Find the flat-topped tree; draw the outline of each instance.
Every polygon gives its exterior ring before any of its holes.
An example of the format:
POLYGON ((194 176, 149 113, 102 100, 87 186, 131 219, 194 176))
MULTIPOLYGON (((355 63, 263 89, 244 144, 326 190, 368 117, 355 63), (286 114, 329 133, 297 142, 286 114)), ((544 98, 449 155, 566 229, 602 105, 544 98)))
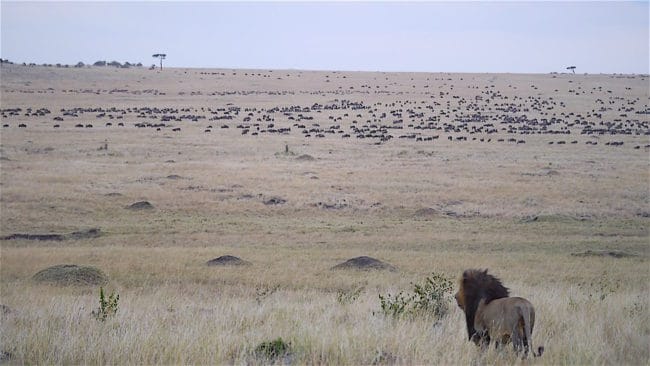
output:
POLYGON ((570 70, 572 70, 575 75, 575 72, 576 66, 570 66, 565 69, 570 70))
POLYGON ((155 54, 153 55, 152 56, 152 57, 157 58, 161 59, 160 60, 160 68, 162 71, 163 66, 162 65, 162 60, 166 58, 166 54, 155 54))

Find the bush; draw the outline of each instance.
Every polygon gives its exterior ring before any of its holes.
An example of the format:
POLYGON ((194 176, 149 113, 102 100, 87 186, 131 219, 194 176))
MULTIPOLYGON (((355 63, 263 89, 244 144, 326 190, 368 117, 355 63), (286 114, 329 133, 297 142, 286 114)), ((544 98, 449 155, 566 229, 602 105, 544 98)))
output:
POLYGON ((287 343, 280 337, 274 340, 260 343, 255 349, 255 355, 258 357, 264 358, 268 360, 274 360, 278 358, 286 356, 289 352, 290 344, 287 343))
POLYGON ((394 296, 388 294, 385 296, 379 294, 380 303, 383 314, 392 317, 397 318, 405 314, 407 310, 411 305, 411 298, 404 295, 403 292, 401 292, 394 296))
POLYGON ((426 278, 424 284, 413 284, 413 294, 407 295, 401 292, 394 296, 389 294, 385 295, 379 294, 380 304, 383 314, 391 317, 396 318, 406 315, 411 316, 432 316, 437 319, 442 318, 448 312, 452 288, 452 281, 440 275, 433 273, 431 276, 426 278))
POLYGON ((100 287, 100 296, 99 300, 100 306, 97 310, 92 312, 92 315, 98 320, 103 322, 110 316, 115 315, 118 309, 119 294, 115 294, 113 291, 109 296, 107 300, 104 293, 103 287, 100 287))
POLYGON ((433 273, 431 277, 426 277, 424 285, 415 284, 414 286, 413 307, 415 311, 433 314, 436 318, 440 318, 446 314, 448 310, 449 301, 452 291, 452 281, 440 275, 433 273))

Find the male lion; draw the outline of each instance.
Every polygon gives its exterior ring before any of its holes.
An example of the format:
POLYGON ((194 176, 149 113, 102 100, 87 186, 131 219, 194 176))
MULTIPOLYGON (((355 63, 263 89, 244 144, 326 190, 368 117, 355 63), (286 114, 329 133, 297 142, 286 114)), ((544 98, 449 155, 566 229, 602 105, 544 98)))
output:
MULTIPOLYGON (((485 271, 470 269, 464 271, 460 283, 459 289, 455 296, 458 305, 465 313, 469 340, 484 347, 490 343, 491 339, 495 339, 496 346, 507 343, 512 342, 516 352, 524 351, 525 356, 532 347, 532 334, 535 318, 534 306, 526 299, 519 297, 509 297, 509 290, 503 286, 500 280, 485 271)), ((539 348, 537 354, 533 351, 533 356, 541 356, 544 350, 543 346, 539 348)))

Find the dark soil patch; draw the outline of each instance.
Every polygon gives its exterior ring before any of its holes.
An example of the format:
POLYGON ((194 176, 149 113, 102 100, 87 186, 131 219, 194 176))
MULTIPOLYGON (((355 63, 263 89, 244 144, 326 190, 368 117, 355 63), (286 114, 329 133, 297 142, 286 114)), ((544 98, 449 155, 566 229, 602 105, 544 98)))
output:
POLYGON ((59 241, 64 240, 64 234, 30 234, 16 233, 3 237, 2 240, 28 240, 51 241, 59 241))
POLYGON ((622 251, 614 250, 588 250, 584 252, 575 253, 571 253, 572 256, 581 257, 606 257, 621 258, 638 257, 639 255, 622 251))
POLYGON ((333 203, 319 202, 312 205, 316 207, 323 209, 334 210, 338 210, 347 208, 350 206, 346 203, 339 202, 333 203))
POLYGON ((126 207, 127 209, 132 210, 138 211, 141 210, 150 210, 155 209, 153 205, 147 201, 140 201, 132 204, 126 207))
POLYGON ((423 208, 419 209, 415 212, 415 216, 418 217, 427 217, 434 216, 439 214, 439 212, 437 209, 428 207, 429 208, 423 208))
POLYGON ((282 198, 278 197, 272 197, 264 201, 264 204, 267 205, 278 205, 286 203, 286 200, 282 198))
POLYGON ((564 222, 581 221, 588 221, 592 219, 587 216, 581 216, 575 217, 567 215, 559 214, 551 214, 549 215, 534 215, 525 217, 520 220, 520 223, 545 222, 556 223, 564 222))
POLYGON ((251 265, 251 263, 240 258, 235 256, 228 255, 224 255, 210 260, 205 265, 212 266, 232 266, 251 265))
POLYGON ((0 304, 0 315, 7 315, 11 313, 12 311, 10 307, 6 305, 2 304, 0 304))
POLYGON ((18 233, 9 235, 1 238, 3 240, 27 240, 50 241, 75 240, 82 239, 96 238, 102 235, 100 228, 92 228, 90 229, 73 232, 68 234, 57 234, 53 233, 45 234, 18 233))
POLYGON ((66 237, 68 238, 77 240, 80 239, 87 239, 96 238, 102 235, 101 230, 98 228, 92 228, 90 229, 73 232, 66 237))
POLYGON ((368 270, 383 270, 396 271, 397 268, 389 264, 374 258, 366 256, 361 256, 350 259, 331 268, 333 270, 345 269, 368 270))
POLYGON ((107 276, 100 270, 94 267, 86 266, 82 266, 66 264, 67 265, 58 265, 41 270, 32 277, 34 281, 44 283, 59 285, 102 285, 108 282, 107 276))
POLYGON ((5 351, 0 351, 0 363, 8 362, 12 360, 13 358, 13 354, 9 352, 5 351))

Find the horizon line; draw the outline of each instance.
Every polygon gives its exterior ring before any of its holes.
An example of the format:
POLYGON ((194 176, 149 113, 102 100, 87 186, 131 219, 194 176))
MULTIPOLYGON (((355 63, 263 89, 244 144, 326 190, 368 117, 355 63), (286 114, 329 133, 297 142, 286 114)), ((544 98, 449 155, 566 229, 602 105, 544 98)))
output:
MULTIPOLYGON (((558 71, 536 72, 530 71, 526 72, 514 71, 437 71, 389 70, 337 69, 296 68, 252 67, 235 67, 213 66, 164 66, 162 70, 171 69, 197 69, 220 70, 265 70, 269 72, 276 71, 324 72, 376 73, 404 73, 427 74, 520 74, 522 75, 531 74, 586 75, 627 75, 650 76, 648 72, 576 72, 558 71)), ((42 67, 65 68, 111 68, 118 69, 122 68, 126 69, 133 68, 150 68, 141 62, 142 66, 136 66, 138 63, 130 63, 129 67, 120 67, 108 65, 109 62, 120 62, 116 61, 99 60, 107 63, 107 65, 100 66, 84 63, 83 67, 76 66, 80 61, 75 64, 52 63, 18 62, 0 57, 1 65, 13 65, 23 67, 42 67)), ((160 67, 156 66, 155 70, 160 71, 160 67)))

